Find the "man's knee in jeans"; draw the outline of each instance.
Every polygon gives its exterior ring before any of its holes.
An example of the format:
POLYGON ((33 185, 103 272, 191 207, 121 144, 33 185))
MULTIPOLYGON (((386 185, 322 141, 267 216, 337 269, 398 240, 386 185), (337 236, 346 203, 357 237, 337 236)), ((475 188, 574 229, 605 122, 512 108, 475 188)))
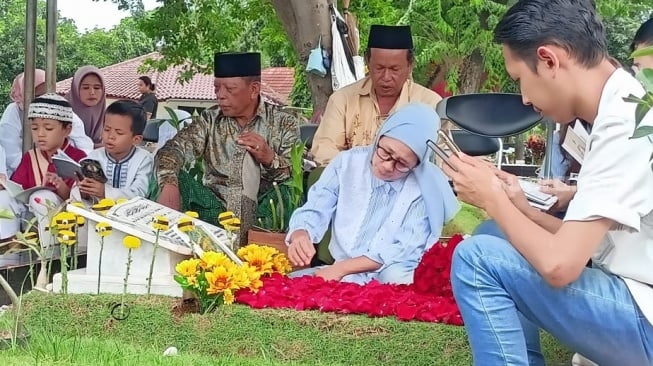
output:
POLYGON ((397 263, 388 266, 379 272, 377 276, 377 280, 381 283, 394 284, 409 284, 413 283, 413 279, 415 270, 415 267, 407 267, 405 263, 397 263))
POLYGON ((492 235, 503 239, 507 238, 497 223, 493 220, 489 219, 489 220, 484 221, 475 228, 472 234, 473 236, 478 235, 492 235))

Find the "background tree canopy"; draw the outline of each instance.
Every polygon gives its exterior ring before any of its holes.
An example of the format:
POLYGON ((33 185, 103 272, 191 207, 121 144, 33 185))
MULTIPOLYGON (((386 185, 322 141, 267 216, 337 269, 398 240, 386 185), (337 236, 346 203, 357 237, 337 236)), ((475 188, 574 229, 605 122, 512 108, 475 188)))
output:
MULTIPOLYGON (((103 67, 151 52, 155 50, 155 42, 138 29, 135 18, 126 18, 117 26, 111 30, 95 29, 85 33, 80 33, 71 19, 59 18, 57 30, 57 79, 62 80, 72 76, 78 67, 85 65, 92 65, 103 67)), ((0 106, 0 112, 10 102, 9 91, 14 78, 24 70, 25 48, 25 0, 1 0, 0 5, 0 50, 0 106)), ((36 63, 38 68, 45 68, 45 0, 39 0, 37 18, 37 40, 36 63)))
MULTIPOLYGON (((194 73, 210 73, 213 54, 217 50, 262 51, 264 66, 295 66, 297 81, 292 96, 294 106, 322 108, 331 92, 331 77, 322 78, 304 73, 307 56, 321 34, 326 45, 330 44, 330 25, 329 0, 159 0, 162 6, 144 13, 141 0, 95 0, 115 2, 118 7, 132 11, 132 17, 124 19, 120 25, 109 31, 97 29, 80 35, 71 20, 59 19, 57 74, 59 80, 71 76, 77 67, 88 64, 102 67, 153 51, 159 42, 163 59, 149 61, 150 67, 161 70, 171 65, 185 65, 180 81, 188 80, 194 73)), ((416 45, 415 80, 425 86, 444 79, 453 92, 466 93, 487 90, 517 91, 514 84, 507 78, 498 46, 492 43, 492 29, 513 0, 352 0, 349 9, 358 18, 362 52, 366 45, 369 28, 372 24, 410 24, 416 45)), ((24 46, 25 3, 21 0, 4 0, 0 5, 0 55, 0 108, 6 104, 11 80, 23 70, 24 46)), ((596 0, 607 27, 611 54, 628 66, 630 41, 636 29, 653 11, 653 4, 648 0, 596 0)), ((45 0, 39 0, 39 19, 37 23, 37 67, 44 67, 45 43, 45 0)))

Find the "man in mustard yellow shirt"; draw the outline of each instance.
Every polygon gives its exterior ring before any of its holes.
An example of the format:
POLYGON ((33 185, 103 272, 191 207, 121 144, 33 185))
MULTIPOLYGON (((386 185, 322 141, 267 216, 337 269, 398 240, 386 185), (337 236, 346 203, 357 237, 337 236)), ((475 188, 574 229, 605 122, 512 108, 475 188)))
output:
POLYGON ((378 130, 389 114, 404 105, 413 102, 419 102, 434 106, 442 99, 437 93, 415 83, 411 77, 414 59, 414 52, 410 26, 371 25, 367 49, 365 56, 370 73, 364 78, 333 93, 330 97, 318 128, 315 134, 311 152, 315 161, 321 165, 326 165, 339 152, 357 146, 363 146, 371 144, 378 130))

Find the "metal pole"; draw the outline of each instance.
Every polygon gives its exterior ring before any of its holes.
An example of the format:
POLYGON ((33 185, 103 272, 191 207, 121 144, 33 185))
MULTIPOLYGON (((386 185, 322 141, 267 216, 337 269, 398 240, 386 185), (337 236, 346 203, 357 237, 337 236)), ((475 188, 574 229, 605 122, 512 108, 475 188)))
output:
POLYGON ((37 0, 26 0, 26 21, 25 44, 24 86, 24 98, 23 121, 23 151, 27 151, 31 148, 33 143, 29 124, 28 115, 29 104, 34 96, 34 80, 35 64, 36 42, 36 28, 37 6, 37 0))
POLYGON ((57 0, 47 0, 46 19, 46 85, 48 94, 56 92, 56 44, 57 22, 57 0))
POLYGON ((551 175, 551 170, 552 162, 551 160, 553 148, 553 139, 555 128, 555 122, 547 119, 546 122, 546 134, 547 132, 546 142, 545 157, 544 161, 545 163, 543 169, 543 174, 544 178, 548 179, 552 178, 551 175))

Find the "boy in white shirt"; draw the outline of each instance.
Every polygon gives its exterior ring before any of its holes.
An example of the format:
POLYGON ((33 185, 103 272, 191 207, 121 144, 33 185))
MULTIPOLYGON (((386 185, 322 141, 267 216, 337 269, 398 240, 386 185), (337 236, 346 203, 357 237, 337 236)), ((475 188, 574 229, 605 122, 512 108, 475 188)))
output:
MULTIPOLYGON (((452 288, 466 326, 475 365, 543 365, 537 327, 544 329, 568 347, 601 365, 653 365, 653 174, 650 161, 653 151, 652 137, 630 139, 635 128, 636 104, 623 101, 630 95, 641 96, 645 93, 638 81, 609 62, 604 29, 591 0, 521 0, 510 9, 495 28, 495 40, 502 45, 507 73, 520 84, 524 103, 557 121, 571 121, 579 117, 592 125, 577 183, 577 191, 563 220, 530 207, 515 177, 465 155, 448 159, 455 170, 444 164, 444 170, 452 179, 459 198, 486 210, 506 235, 507 239, 489 235, 478 235, 464 241, 456 248, 452 266, 452 288), (590 257, 595 268, 584 267, 590 257)), ((653 113, 649 113, 641 123, 647 126, 653 125, 653 113)))
POLYGON ((138 103, 128 100, 119 100, 109 105, 106 110, 105 117, 105 122, 102 134, 103 147, 94 150, 88 157, 99 162, 105 174, 108 179, 106 183, 87 177, 77 183, 71 194, 74 199, 90 198, 94 201, 104 198, 118 199, 123 198, 128 199, 139 196, 146 196, 153 165, 153 159, 151 154, 138 146, 142 140, 146 121, 146 115, 144 109, 138 103))

